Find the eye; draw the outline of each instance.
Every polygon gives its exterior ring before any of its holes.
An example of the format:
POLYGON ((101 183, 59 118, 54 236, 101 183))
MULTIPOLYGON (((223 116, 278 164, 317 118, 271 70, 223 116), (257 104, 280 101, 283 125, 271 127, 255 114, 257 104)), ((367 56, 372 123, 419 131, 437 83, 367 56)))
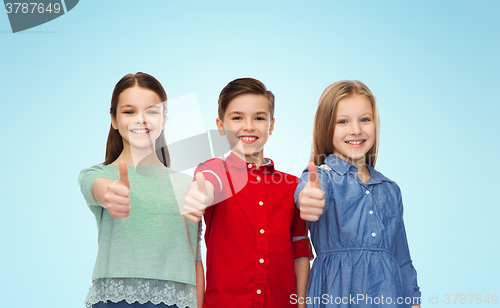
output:
POLYGON ((125 114, 132 114, 135 112, 128 110, 123 112, 125 114))
POLYGON ((239 116, 235 116, 237 117, 233 117, 232 120, 241 120, 241 117, 239 116))
POLYGON ((258 117, 255 119, 261 121, 266 120, 264 117, 258 117))
POLYGON ((369 118, 364 118, 360 121, 363 122, 368 122, 372 120, 369 118))
POLYGON ((145 112, 148 114, 152 114, 153 115, 158 114, 160 113, 154 110, 149 110, 145 112))
POLYGON ((348 122, 345 120, 341 120, 337 121, 337 124, 345 124, 348 122))

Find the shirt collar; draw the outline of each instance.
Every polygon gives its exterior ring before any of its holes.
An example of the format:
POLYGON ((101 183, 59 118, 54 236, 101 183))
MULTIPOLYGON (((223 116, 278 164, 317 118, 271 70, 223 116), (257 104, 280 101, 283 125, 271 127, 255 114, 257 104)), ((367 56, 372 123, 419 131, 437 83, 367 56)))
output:
MULTIPOLYGON (((333 154, 331 154, 323 161, 337 173, 342 176, 346 174, 351 168, 357 172, 358 168, 348 162, 333 154)), ((370 173, 370 180, 369 180, 371 184, 375 184, 380 183, 384 181, 391 182, 391 180, 386 177, 379 172, 374 169, 371 165, 366 165, 370 173)))
POLYGON ((330 154, 324 161, 324 163, 328 165, 331 168, 337 173, 342 176, 345 175, 348 170, 352 167, 358 169, 350 163, 333 154, 330 154))
MULTIPOLYGON (((247 170, 255 169, 257 168, 255 164, 253 163, 249 163, 241 159, 233 153, 231 152, 225 159, 226 162, 228 166, 239 169, 249 169, 247 170)), ((267 158, 264 158, 264 164, 258 168, 270 168, 274 169, 274 164, 272 160, 267 158)))
POLYGON ((385 181, 388 182, 392 182, 392 181, 376 170, 370 165, 367 165, 367 167, 370 172, 370 177, 369 184, 377 184, 381 183, 385 181))

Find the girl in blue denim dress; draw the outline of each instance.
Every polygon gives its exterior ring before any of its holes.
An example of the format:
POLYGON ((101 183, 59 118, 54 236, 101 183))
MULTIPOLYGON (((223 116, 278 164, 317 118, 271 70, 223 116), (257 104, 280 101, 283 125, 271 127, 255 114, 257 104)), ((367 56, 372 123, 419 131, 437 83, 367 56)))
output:
POLYGON ((360 81, 339 81, 329 86, 321 96, 314 122, 312 161, 302 175, 295 193, 295 199, 300 208, 302 218, 309 221, 311 237, 317 256, 311 270, 306 298, 302 300, 310 307, 407 307, 420 305, 421 292, 417 282, 417 274, 410 257, 403 219, 403 209, 401 193, 397 184, 374 169, 378 151, 379 129, 379 119, 375 99, 369 88, 360 81))

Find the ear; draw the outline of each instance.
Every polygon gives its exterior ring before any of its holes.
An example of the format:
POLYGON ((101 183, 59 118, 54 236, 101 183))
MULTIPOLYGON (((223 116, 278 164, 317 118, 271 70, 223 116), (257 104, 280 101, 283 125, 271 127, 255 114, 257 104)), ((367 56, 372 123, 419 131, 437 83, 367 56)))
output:
POLYGON ((116 121, 116 118, 113 116, 111 116, 111 124, 114 129, 117 130, 118 128, 116 121))
POLYGON ((272 133, 274 129, 275 118, 273 118, 269 129, 269 135, 272 135, 272 133))
POLYGON ((167 116, 165 115, 162 122, 162 130, 164 130, 166 126, 166 122, 167 116))
POLYGON ((226 133, 225 132, 223 122, 219 117, 216 120, 216 124, 218 131, 219 129, 219 133, 221 136, 225 136, 226 133))

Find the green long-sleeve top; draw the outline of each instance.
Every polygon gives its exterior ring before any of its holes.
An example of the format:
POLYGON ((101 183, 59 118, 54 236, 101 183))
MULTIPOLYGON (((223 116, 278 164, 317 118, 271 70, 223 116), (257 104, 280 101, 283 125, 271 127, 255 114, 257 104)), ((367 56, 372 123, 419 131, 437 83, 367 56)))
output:
POLYGON ((130 216, 124 219, 116 219, 110 216, 109 212, 96 201, 92 194, 92 183, 99 178, 106 178, 114 181, 119 178, 118 165, 111 165, 101 166, 97 165, 90 168, 82 170, 79 176, 79 182, 84 197, 89 207, 94 214, 97 222, 98 232, 98 253, 92 277, 93 281, 99 278, 139 278, 167 280, 190 284, 194 286, 196 281, 195 260, 201 260, 198 247, 199 233, 199 225, 188 221, 182 216, 179 205, 184 198, 191 181, 190 177, 181 173, 175 173, 168 168, 152 167, 128 167, 130 184, 130 216))

